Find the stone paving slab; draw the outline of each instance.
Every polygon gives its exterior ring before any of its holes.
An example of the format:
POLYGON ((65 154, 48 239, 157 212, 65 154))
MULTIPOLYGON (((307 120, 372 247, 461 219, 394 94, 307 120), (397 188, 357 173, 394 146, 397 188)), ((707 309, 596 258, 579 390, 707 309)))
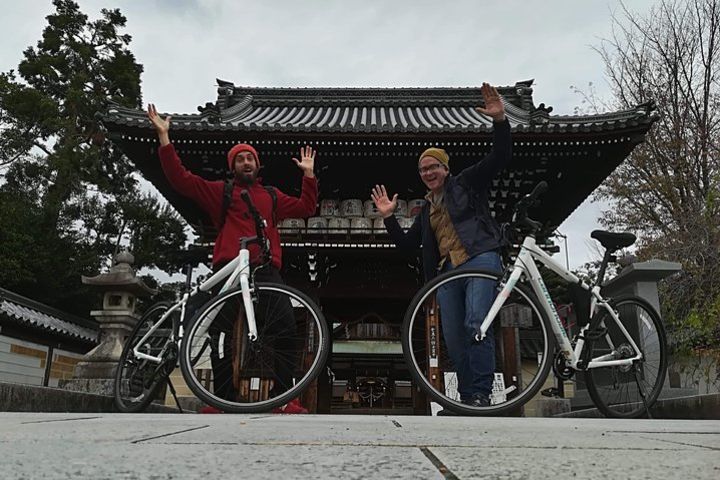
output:
POLYGON ((281 415, 227 415, 0 413, 0 479, 27 478, 144 478, 151 479, 198 478, 331 478, 352 479, 375 478, 487 478, 516 479, 548 477, 563 478, 669 478, 720 479, 720 421, 513 418, 281 415))

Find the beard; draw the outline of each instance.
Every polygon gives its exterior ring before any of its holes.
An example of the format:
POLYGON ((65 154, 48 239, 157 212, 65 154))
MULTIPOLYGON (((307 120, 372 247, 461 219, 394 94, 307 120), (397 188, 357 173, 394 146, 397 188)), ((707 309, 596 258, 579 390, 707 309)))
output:
POLYGON ((242 185, 248 186, 252 185, 256 181, 258 174, 257 170, 250 172, 236 172, 235 178, 236 182, 242 185))

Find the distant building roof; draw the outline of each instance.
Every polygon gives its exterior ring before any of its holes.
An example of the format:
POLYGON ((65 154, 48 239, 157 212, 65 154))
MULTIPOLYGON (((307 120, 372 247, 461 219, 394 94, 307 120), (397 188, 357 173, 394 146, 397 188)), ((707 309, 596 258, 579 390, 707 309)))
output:
MULTIPOLYGON (((200 114, 172 114, 172 130, 281 132, 348 133, 453 133, 488 132, 492 130, 492 120, 476 111, 476 107, 483 104, 479 88, 283 88, 241 87, 219 79, 218 100, 199 108, 200 114)), ((532 80, 497 88, 505 103, 507 116, 515 133, 570 133, 611 131, 645 124, 650 126, 656 119, 651 105, 641 105, 632 109, 596 115, 550 115, 552 108, 542 104, 535 106, 532 99, 532 80)), ((148 124, 144 111, 112 105, 102 118, 108 123, 133 127, 148 124)))
MULTIPOLYGON (((321 199, 367 198, 370 188, 380 181, 409 199, 422 197, 427 189, 415 172, 418 155, 429 146, 444 148, 450 155, 453 174, 483 158, 492 148, 493 129, 491 119, 475 111, 483 103, 479 87, 401 88, 350 88, 340 87, 286 88, 244 87, 219 79, 217 100, 198 107, 199 114, 172 114, 171 138, 185 168, 209 181, 228 178, 226 153, 236 142, 252 143, 262 156, 263 181, 293 195, 300 195, 299 171, 290 160, 301 145, 311 145, 320 152, 315 164, 321 199)), ((513 157, 509 165, 495 176, 488 196, 490 211, 499 222, 509 221, 514 203, 543 179, 550 187, 532 216, 550 229, 559 226, 591 194, 644 139, 649 129, 659 118, 651 101, 630 109, 594 115, 551 115, 552 108, 533 101, 532 79, 498 88, 513 132, 513 157)), ((157 159, 157 136, 143 110, 111 105, 99 115, 108 132, 108 137, 130 157, 141 172, 193 227, 204 243, 214 240, 217 230, 205 210, 170 187, 157 159)))
POLYGON ((4 289, 0 288, 0 318, 3 317, 21 325, 40 330, 56 335, 78 339, 90 343, 97 344, 99 329, 91 320, 71 315, 4 289))

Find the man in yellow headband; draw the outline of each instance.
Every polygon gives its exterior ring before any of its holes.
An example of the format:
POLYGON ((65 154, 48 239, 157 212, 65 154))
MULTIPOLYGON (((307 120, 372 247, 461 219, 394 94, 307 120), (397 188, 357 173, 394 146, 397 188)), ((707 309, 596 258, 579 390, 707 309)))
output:
MULTIPOLYGON (((485 158, 454 176, 450 174, 448 153, 440 148, 429 148, 420 155, 418 165, 420 177, 429 190, 426 203, 407 232, 403 231, 393 213, 397 205, 397 194, 389 197, 384 185, 375 185, 371 195, 393 241, 398 247, 414 249, 422 246, 423 269, 426 281, 443 272, 468 268, 501 271, 500 247, 501 243, 499 227, 492 216, 488 202, 488 191, 494 176, 508 164, 511 158, 511 141, 510 126, 505 116, 504 105, 496 89, 484 82, 481 88, 485 106, 476 111, 492 118, 494 129, 493 149, 485 158)), ((495 341, 491 328, 481 343, 472 340, 495 298, 495 282, 487 280, 473 280, 469 282, 451 282, 437 291, 445 343, 458 375, 458 392, 463 403, 478 407, 489 406, 495 367, 495 341)))

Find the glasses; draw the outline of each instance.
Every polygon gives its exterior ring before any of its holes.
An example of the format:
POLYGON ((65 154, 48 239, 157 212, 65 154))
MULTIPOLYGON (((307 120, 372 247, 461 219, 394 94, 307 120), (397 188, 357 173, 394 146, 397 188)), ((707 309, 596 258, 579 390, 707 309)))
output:
POLYGON ((439 163, 436 163, 431 165, 423 167, 418 168, 418 171, 420 175, 431 173, 443 167, 443 165, 439 163))

